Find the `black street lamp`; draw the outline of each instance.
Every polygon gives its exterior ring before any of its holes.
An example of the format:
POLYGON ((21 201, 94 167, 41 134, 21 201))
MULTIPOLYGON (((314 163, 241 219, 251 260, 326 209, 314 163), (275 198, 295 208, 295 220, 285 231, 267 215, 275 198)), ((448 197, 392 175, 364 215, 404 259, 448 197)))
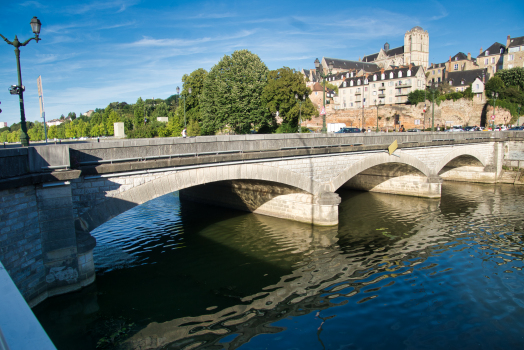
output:
POLYGON ((295 94, 295 99, 298 101, 299 105, 299 116, 298 131, 299 133, 303 132, 301 130, 301 109, 302 103, 306 100, 307 96, 305 93, 300 100, 298 94, 295 94))
MULTIPOLYGON (((494 106, 493 112, 493 116, 495 117, 495 115, 496 101, 498 97, 498 92, 496 93, 492 91, 492 98, 494 99, 494 103, 493 108, 494 106)), ((492 131, 495 131, 495 118, 493 118, 492 119, 492 131)))
POLYGON ((379 117, 378 112, 380 104, 380 100, 375 99, 374 102, 377 109, 377 122, 376 131, 378 134, 379 130, 379 117))
MULTIPOLYGON (((186 128, 187 123, 186 122, 186 95, 180 96, 180 89, 178 86, 176 89, 177 93, 179 96, 180 99, 181 97, 184 101, 184 127, 186 128)), ((188 93, 191 94, 192 92, 192 90, 190 86, 188 89, 188 93)))
POLYGON ((324 112, 323 117, 323 126, 321 130, 322 133, 327 133, 326 120, 326 113, 325 115, 326 109, 325 110, 326 101, 325 97, 326 83, 326 77, 331 74, 333 68, 333 64, 332 63, 328 64, 328 74, 324 74, 324 70, 322 65, 318 59, 319 58, 317 58, 314 63, 316 68, 317 76, 318 76, 323 79, 323 108, 324 112))
POLYGON ((22 146, 26 147, 29 146, 29 139, 27 133, 23 96, 23 91, 25 91, 25 88, 22 84, 21 72, 20 65, 20 52, 19 47, 26 46, 30 41, 34 39, 38 43, 39 39, 40 41, 39 35, 41 27, 41 22, 36 18, 38 17, 33 17, 30 23, 32 30, 36 37, 29 39, 22 43, 18 39, 16 35, 14 41, 10 41, 2 35, 0 35, 8 44, 15 47, 15 53, 17 61, 18 85, 14 85, 9 88, 10 93, 13 95, 19 95, 20 108, 21 118, 21 131, 20 138, 22 146))

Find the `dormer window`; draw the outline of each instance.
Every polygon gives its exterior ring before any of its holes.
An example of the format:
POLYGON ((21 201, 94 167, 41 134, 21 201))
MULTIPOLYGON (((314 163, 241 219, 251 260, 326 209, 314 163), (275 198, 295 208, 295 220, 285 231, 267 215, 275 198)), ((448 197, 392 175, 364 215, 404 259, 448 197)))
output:
POLYGON ((500 49, 500 53, 503 54, 504 53, 504 49, 502 46, 500 49))
POLYGON ((346 87, 346 82, 343 82, 343 87, 346 87))
POLYGON ((453 82, 451 79, 449 82, 450 87, 452 84, 453 86, 453 82))
POLYGON ((364 81, 364 84, 368 84, 368 80, 367 77, 364 81))
POLYGON ((353 81, 351 79, 350 84, 350 86, 353 86, 353 81))
POLYGON ((383 72, 381 75, 381 80, 384 80, 385 79, 385 75, 383 72))
POLYGON ((458 57, 455 57, 455 61, 459 60, 458 59, 458 57))
POLYGON ((377 80, 377 76, 375 74, 373 77, 373 81, 376 81, 377 80))
POLYGON ((357 81, 357 85, 360 85, 361 83, 360 79, 358 80, 357 81))
POLYGON ((464 81, 463 79, 461 82, 461 83, 463 86, 465 82, 464 81))
POLYGON ((402 72, 400 71, 399 70, 398 75, 399 78, 402 77, 402 72))
POLYGON ((347 73, 346 76, 346 78, 349 78, 349 73, 347 73))
POLYGON ((488 56, 489 55, 489 51, 487 49, 485 52, 485 56, 488 56))
POLYGON ((394 78, 394 75, 392 71, 390 74, 390 79, 394 78))
POLYGON ((350 76, 353 77, 353 73, 352 71, 350 76))
POLYGON ((408 70, 407 72, 407 76, 411 76, 411 70, 408 70))

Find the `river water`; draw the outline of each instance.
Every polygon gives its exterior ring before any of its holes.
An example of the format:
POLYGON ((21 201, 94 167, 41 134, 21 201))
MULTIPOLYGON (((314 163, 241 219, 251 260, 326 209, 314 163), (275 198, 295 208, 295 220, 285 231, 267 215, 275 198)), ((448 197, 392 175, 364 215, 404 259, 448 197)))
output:
POLYGON ((515 349, 524 347, 524 303, 523 240, 524 186, 444 183, 440 200, 342 190, 338 227, 317 227, 264 216, 180 201, 177 193, 167 195, 130 210, 92 232, 98 241, 95 253, 97 281, 80 292, 49 298, 33 310, 58 349, 231 349, 435 349, 450 348, 473 349, 515 349))

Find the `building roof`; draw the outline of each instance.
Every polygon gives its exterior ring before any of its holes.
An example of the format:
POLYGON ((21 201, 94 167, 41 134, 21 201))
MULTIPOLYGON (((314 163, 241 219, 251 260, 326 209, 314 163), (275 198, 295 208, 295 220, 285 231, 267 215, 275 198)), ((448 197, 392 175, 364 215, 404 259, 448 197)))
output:
POLYGON ((503 49, 502 53, 504 53, 506 49, 506 46, 500 43, 496 42, 495 43, 481 53, 478 57, 482 56, 497 55, 501 54, 500 50, 503 49))
MULTIPOLYGON (((393 48, 388 50, 384 50, 385 54, 389 57, 400 55, 404 54, 404 46, 400 46, 400 47, 393 48)), ((379 53, 380 52, 365 56, 364 57, 362 61, 367 62, 373 62, 378 57, 379 53)))
POLYGON ((347 60, 332 58, 324 57, 325 61, 329 63, 333 64, 333 68, 338 69, 348 69, 346 70, 354 69, 358 70, 362 69, 366 71, 375 71, 381 68, 373 63, 368 63, 364 62, 347 60))
POLYGON ((487 68, 477 69, 472 70, 458 71, 448 72, 448 76, 446 80, 447 82, 451 81, 453 82, 452 86, 463 85, 469 85, 474 82, 477 77, 482 80, 483 76, 487 75, 487 68), (461 81, 464 81, 464 84, 461 84, 461 81))
MULTIPOLYGON (((468 56, 462 52, 458 52, 457 54, 451 57, 451 61, 455 61, 468 60, 468 56)), ((473 61, 474 59, 472 58, 469 60, 473 61)))
POLYGON ((508 47, 509 48, 513 47, 520 46, 524 45, 524 36, 521 37, 511 38, 510 39, 510 43, 508 47))
MULTIPOLYGON (((344 82, 347 82, 346 87, 350 87, 350 82, 354 81, 353 87, 359 86, 356 83, 357 80, 365 80, 367 75, 368 83, 376 82, 372 79, 375 74, 377 77, 377 82, 379 81, 386 80, 399 79, 398 72, 402 71, 402 75, 401 79, 408 79, 416 76, 420 69, 424 69, 420 66, 411 66, 411 77, 407 75, 407 72, 410 68, 405 66, 402 67, 393 69, 384 70, 384 79, 381 78, 382 71, 380 70, 366 74, 366 76, 353 77, 347 78, 339 85, 339 88, 343 88, 344 82), (394 72, 394 77, 390 79, 390 73, 394 72)), ((360 85, 365 85, 364 83, 360 85)))

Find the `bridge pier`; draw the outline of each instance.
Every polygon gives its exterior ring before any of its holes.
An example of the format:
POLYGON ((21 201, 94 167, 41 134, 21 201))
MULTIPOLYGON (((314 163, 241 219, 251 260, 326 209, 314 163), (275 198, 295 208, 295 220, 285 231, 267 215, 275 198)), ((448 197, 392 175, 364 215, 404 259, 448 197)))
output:
POLYGON ((223 181, 196 186, 180 190, 180 199, 220 206, 285 219, 321 226, 330 226, 338 224, 338 206, 341 200, 337 193, 325 192, 318 195, 314 195, 294 187, 266 181, 247 180, 223 181))

